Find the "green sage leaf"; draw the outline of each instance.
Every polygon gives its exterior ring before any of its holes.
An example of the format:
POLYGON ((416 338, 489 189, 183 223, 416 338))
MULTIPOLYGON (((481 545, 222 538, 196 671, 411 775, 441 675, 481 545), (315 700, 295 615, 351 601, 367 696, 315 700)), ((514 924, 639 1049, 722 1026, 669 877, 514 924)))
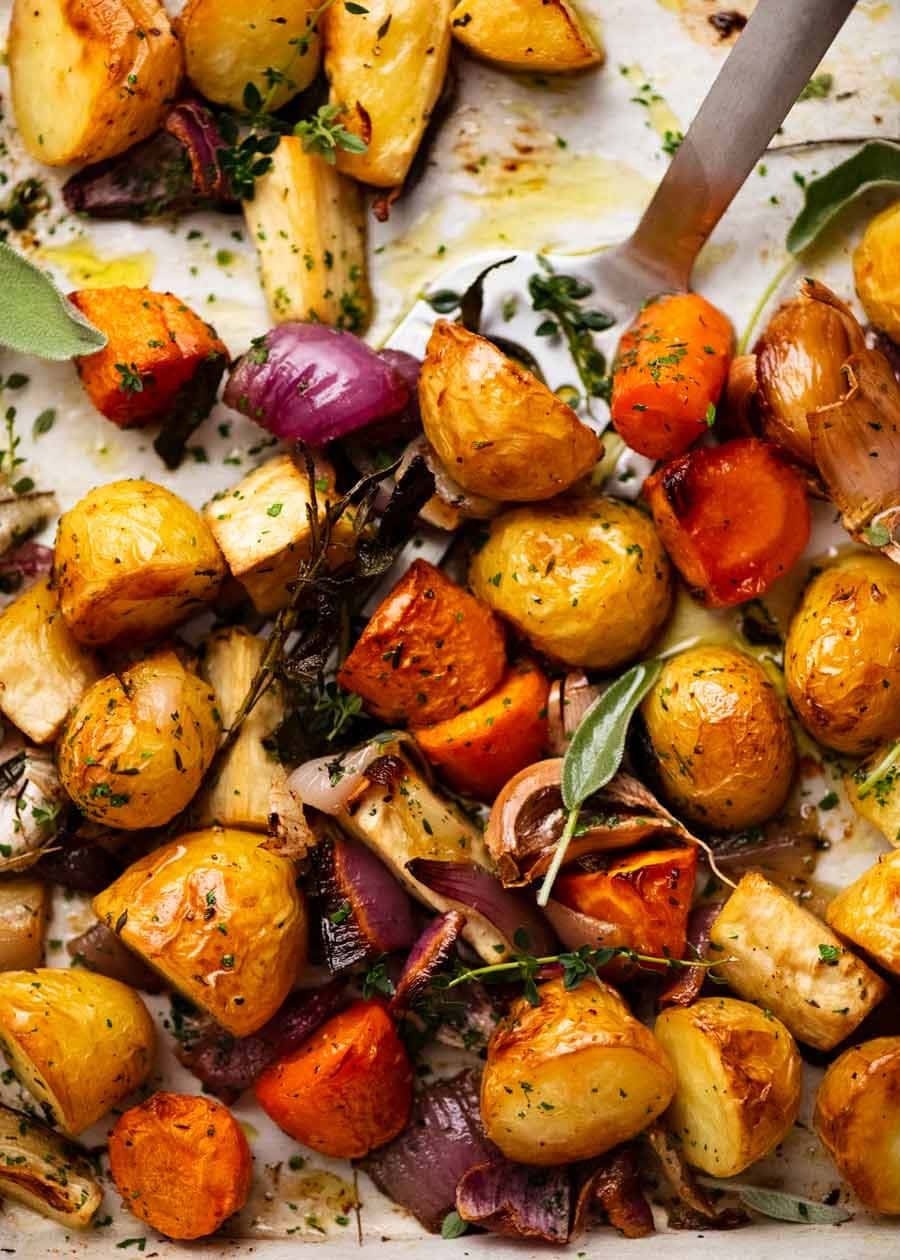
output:
POLYGON ((457 1211, 453 1210, 444 1217, 441 1228, 441 1237, 445 1239, 453 1239, 463 1236, 468 1230, 468 1223, 462 1219, 457 1211))
POLYGON ((829 1225, 839 1224, 851 1220, 851 1213, 840 1207, 830 1205, 785 1192, 745 1184, 705 1177, 699 1177, 700 1183, 706 1187, 737 1194, 744 1206, 770 1218, 798 1224, 829 1225))
POLYGON ((77 309, 71 305, 45 272, 4 243, 0 241, 0 290, 5 295, 0 307, 0 345, 24 353, 51 360, 63 360, 94 353, 106 345, 107 337, 87 321, 77 309))
POLYGON ((862 192, 872 187, 887 184, 900 184, 900 146, 884 141, 876 140, 867 143, 849 158, 818 178, 806 183, 804 206, 789 230, 786 242, 789 251, 795 255, 810 246, 840 211, 862 192))

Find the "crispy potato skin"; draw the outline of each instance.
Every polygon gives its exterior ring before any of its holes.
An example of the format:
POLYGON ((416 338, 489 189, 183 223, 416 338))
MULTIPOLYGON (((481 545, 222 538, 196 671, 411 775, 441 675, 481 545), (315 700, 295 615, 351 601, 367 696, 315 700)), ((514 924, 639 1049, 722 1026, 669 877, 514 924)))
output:
POLYGON ((293 1053, 275 1062, 263 1072, 255 1088, 256 1097, 265 1112, 289 1135, 315 1151, 338 1158, 358 1158, 393 1139, 406 1125, 412 1101, 412 1068, 391 1018, 378 1001, 359 1001, 333 1017, 293 1053))
POLYGON ((325 46, 325 70, 331 86, 330 103, 346 107, 344 124, 368 144, 365 154, 337 151, 337 169, 366 184, 387 188, 402 186, 417 151, 444 83, 451 45, 450 14, 454 0, 367 0, 366 14, 348 11, 343 3, 334 4, 322 18, 325 46))
POLYGON ((155 131, 182 77, 183 59, 164 7, 155 0, 50 0, 37 6, 28 0, 14 0, 8 48, 13 104, 19 134, 32 157, 50 166, 94 162, 119 154, 155 131))
POLYGON ((861 1201, 874 1212, 900 1216, 900 1167, 896 1158, 898 1105, 900 1101, 900 1037, 880 1037, 849 1048, 828 1068, 818 1090, 814 1119, 815 1129, 841 1174, 861 1201))
POLYGON ((561 979, 540 985, 541 1004, 533 1008, 525 998, 517 999, 491 1039, 481 1086, 481 1116, 487 1135, 509 1159, 526 1164, 547 1165, 591 1158, 636 1135, 668 1106, 676 1083, 669 1059, 650 1031, 632 1017, 617 991, 602 982, 587 981, 567 992, 561 979))
POLYGON ((853 264, 856 291, 870 321, 895 340, 900 340, 900 265, 897 260, 900 249, 900 206, 895 202, 872 219, 854 253, 853 264))
POLYGON ((73 637, 60 613, 56 591, 52 589, 48 579, 41 579, 17 598, 0 616, 0 711, 35 743, 48 743, 56 738, 71 708, 82 699, 85 692, 101 675, 97 662, 73 637))
POLYGON ((802 1063, 792 1035, 780 1021, 747 1002, 718 997, 700 1000, 688 1007, 672 1007, 662 1013, 655 1024, 655 1035, 672 1062, 677 1080, 676 1092, 665 1120, 680 1141, 686 1160, 715 1178, 734 1176, 767 1154, 785 1138, 798 1116, 801 1098, 802 1063))
POLYGON ((507 357, 490 342, 458 324, 439 319, 434 326, 420 376, 419 397, 425 434, 450 476, 469 492, 500 501, 546 500, 568 489, 590 471, 602 453, 602 445, 594 432, 579 420, 575 412, 533 375, 507 357))
POLYGON ((0 972, 0 1038, 12 1069, 40 1105, 51 1109, 54 1122, 68 1135, 76 1137, 147 1079, 154 1063, 156 1038, 152 1021, 138 994, 118 981, 81 969, 42 969, 0 972))
POLYGON ((209 829, 185 835, 133 864, 107 889, 93 900, 94 911, 133 950, 236 1037, 254 1032, 273 1015, 287 995, 306 956, 306 904, 296 887, 292 863, 260 848, 261 836, 230 829, 209 829))
POLYGON ((218 745, 220 724, 214 691, 197 676, 187 671, 173 652, 160 652, 120 674, 110 674, 93 685, 74 709, 60 741, 58 759, 61 782, 69 795, 87 817, 115 828, 134 830, 162 826, 185 808, 196 793, 218 745))
POLYGON ((854 769, 848 769, 843 776, 843 783, 849 799, 857 813, 877 827, 892 845, 900 846, 900 767, 895 760, 870 785, 865 795, 860 795, 861 787, 869 777, 877 773, 879 768, 888 756, 894 753, 896 741, 892 739, 881 745, 865 760, 854 769))
POLYGON ((143 1103, 126 1111, 118 1120, 109 1137, 110 1166, 113 1179, 125 1205, 135 1216, 172 1239, 192 1239, 208 1236, 245 1203, 251 1185, 253 1160, 244 1132, 227 1108, 213 1099, 158 1091, 143 1103))
POLYGON ((529 662, 511 666, 495 690, 477 705, 457 716, 428 727, 416 727, 415 732, 417 742, 430 761, 456 790, 486 800, 492 800, 511 777, 539 759, 547 736, 547 705, 550 680, 533 664, 529 662))
POLYGON ((96 326, 108 336, 107 346, 95 353, 74 360, 83 386, 97 410, 121 428, 138 427, 165 416, 182 388, 189 383, 206 359, 220 357, 223 367, 230 359, 226 348, 213 329, 173 294, 123 286, 83 290, 69 294, 69 300, 96 326), (132 373, 129 377, 116 366, 124 366, 132 373))
POLYGON ((488 607, 446 577, 440 570, 423 560, 416 560, 378 607, 337 676, 341 686, 362 696, 370 712, 387 722, 408 720, 418 726, 443 721, 479 703, 499 683, 507 664, 502 627, 488 607))
POLYGON ((472 53, 512 70, 548 73, 566 73, 603 65, 606 51, 594 40, 567 0, 509 0, 501 7, 492 0, 459 0, 451 15, 451 32, 472 53))
POLYGON ((63 616, 77 641, 91 645, 143 641, 159 635, 190 617, 215 598, 226 572, 225 561, 204 519, 190 506, 166 488, 138 478, 96 487, 59 520, 53 573, 63 616))
POLYGON ((884 556, 851 552, 830 565, 811 581, 792 620, 785 648, 785 673, 790 699, 803 726, 818 742, 842 752, 865 755, 884 740, 900 733, 900 706, 896 703, 900 687, 900 569, 884 556))
POLYGON ((641 709, 662 789, 669 800, 689 818, 713 827, 736 829, 754 825, 776 813, 783 805, 791 786, 795 764, 795 749, 787 710, 764 669, 746 654, 726 646, 698 646, 668 660, 641 709))
POLYGON ((887 994, 887 986, 868 966, 847 949, 827 926, 756 871, 746 873, 712 925, 710 941, 723 960, 717 971, 739 995, 773 1012, 800 1042, 827 1051, 849 1036, 868 1013, 887 994), (838 950, 834 960, 822 959, 820 945, 838 950))
POLYGON ((841 890, 826 909, 826 920, 838 935, 857 946, 889 972, 900 975, 900 873, 900 849, 884 855, 848 887, 841 890))
POLYGON ((566 664, 608 670, 644 654, 667 618, 672 600, 671 568, 653 524, 644 513, 630 504, 609 498, 587 497, 556 500, 549 504, 508 510, 489 525, 487 541, 473 556, 468 577, 473 591, 500 615, 511 622, 542 654, 566 664))

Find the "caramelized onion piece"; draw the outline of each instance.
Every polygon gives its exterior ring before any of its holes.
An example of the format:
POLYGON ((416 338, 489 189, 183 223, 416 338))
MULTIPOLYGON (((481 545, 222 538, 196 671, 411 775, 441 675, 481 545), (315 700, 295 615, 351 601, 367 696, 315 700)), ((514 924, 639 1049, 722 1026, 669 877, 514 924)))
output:
POLYGON ((415 942, 396 985, 394 995, 389 1005, 392 1014, 396 1017, 407 1010, 427 989, 434 975, 446 965, 466 923, 465 914, 454 910, 439 916, 429 923, 415 942))
POLYGON ((650 1125, 644 1132, 661 1165, 663 1173, 687 1214, 670 1214, 669 1227, 680 1228, 707 1228, 728 1229, 738 1227, 748 1223, 749 1217, 741 1210, 725 1210, 719 1213, 712 1201, 699 1184, 670 1132, 658 1121, 650 1125))
POLYGON ((584 1167, 585 1176, 577 1196, 572 1234, 580 1234, 589 1228, 595 1216, 602 1215, 627 1238, 646 1237, 655 1230, 652 1212, 640 1182, 636 1147, 630 1143, 613 1149, 584 1167))
POLYGON ((571 1188, 567 1168, 537 1168, 514 1163, 499 1155, 468 1170, 460 1180, 457 1190, 457 1209, 462 1219, 500 1236, 521 1239, 535 1238, 562 1246, 568 1240, 571 1188))

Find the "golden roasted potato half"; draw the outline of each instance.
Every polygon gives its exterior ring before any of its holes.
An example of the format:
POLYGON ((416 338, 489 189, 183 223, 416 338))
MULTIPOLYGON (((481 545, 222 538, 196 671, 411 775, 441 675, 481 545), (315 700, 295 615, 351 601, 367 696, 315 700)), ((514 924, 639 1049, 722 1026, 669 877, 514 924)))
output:
POLYGON ((808 585, 790 627, 785 649, 785 673, 790 699, 803 726, 819 743, 844 753, 869 754, 879 743, 900 733, 900 568, 887 558, 871 553, 850 552, 825 568, 808 585))
POLYGON ((829 927, 756 871, 745 874, 712 925, 710 958, 721 957, 717 972, 742 998, 756 1002, 783 1022, 797 1040, 821 1050, 829 1050, 847 1038, 888 991, 886 984, 862 961, 843 945, 829 927))
POLYGON ((183 45, 187 76, 207 100, 243 110, 245 85, 252 83, 274 111, 312 83, 320 65, 320 42, 313 23, 320 0, 193 0, 189 0, 174 25, 183 45), (266 73, 270 69, 283 74, 269 97, 270 79, 266 73))
POLYGON ((895 202, 872 219, 854 253, 853 264, 856 291, 870 321, 896 341, 900 341, 900 203, 895 202))
POLYGON ((677 1082, 675 1094, 665 1119, 679 1140, 688 1163, 715 1177, 732 1177, 765 1155, 782 1141, 797 1119, 801 1098, 802 1064, 795 1042, 787 1028, 774 1016, 747 1002, 719 997, 699 1000, 689 1007, 670 1007, 659 1016, 653 1031, 673 1065, 677 1082))
POLYGON ((569 407, 530 372, 513 361, 488 340, 450 321, 440 320, 434 325, 420 377, 419 396, 423 425, 428 440, 451 477, 469 492, 499 501, 523 502, 548 499, 566 490, 591 470, 604 449, 596 435, 569 407))
POLYGON ((900 1037, 880 1037, 849 1048, 827 1070, 818 1090, 814 1120, 816 1132, 844 1178, 861 1201, 874 1212, 900 1216, 900 1161, 896 1158, 900 1139, 900 1111, 897 1107, 897 1098, 900 1093, 900 1037))
POLYGON ((697 646, 669 659, 641 709, 647 737, 646 742, 662 792, 671 804, 688 818, 708 826, 736 829, 752 826, 775 814, 783 806, 791 786, 796 758, 788 711, 765 669, 741 651, 725 646, 697 646))
POLYGON ((321 20, 325 38, 325 70, 330 83, 330 102, 344 108, 344 125, 360 137, 367 147, 361 154, 337 150, 337 168, 361 182, 389 189, 403 184, 443 87, 451 47, 450 14, 454 0, 367 0, 364 7, 335 2, 321 20))
POLYGON ((514 625, 540 653, 563 663, 610 670, 645 653, 669 614, 672 598, 671 568, 652 521, 637 507, 617 499, 585 496, 506 511, 487 527, 487 539, 472 558, 469 576, 471 588, 491 608, 514 625))
POLYGON ((888 971, 900 976, 900 849, 883 856, 848 887, 842 889, 829 904, 826 911, 826 920, 838 935, 858 947, 888 971))
POLYGON ((18 131, 30 155, 49 166, 93 163, 120 153, 156 131, 183 75, 182 50, 172 31, 164 6, 153 0, 14 0, 7 48, 13 106, 18 131))
POLYGON ((163 486, 137 478, 95 487, 59 520, 53 569, 62 613, 73 635, 82 643, 95 645, 150 640, 184 621, 215 598, 226 572, 225 561, 204 519, 189 505, 163 486))
POLYGON ((605 61, 605 51, 592 35, 568 0, 507 0, 501 5, 495 0, 459 0, 451 16, 452 34, 472 52, 487 60, 516 71, 539 71, 543 73, 560 73, 577 71, 600 65, 605 61))
POLYGON ((876 748, 871 755, 854 768, 846 771, 843 776, 843 783, 849 800, 858 814, 872 823, 894 847, 900 844, 900 741, 892 739, 876 748))
POLYGON ((557 979, 539 986, 540 1005, 532 1006, 525 997, 516 1000, 490 1040, 481 1089, 481 1116, 487 1135, 509 1159, 525 1164, 550 1165, 591 1158, 640 1133, 669 1105, 676 1085, 669 1059, 652 1033, 632 1017, 619 994, 603 982, 587 980, 570 991, 557 979))
POLYGON ((156 1039, 152 1020, 136 991, 118 981, 83 969, 41 969, 0 972, 0 1042, 10 1067, 52 1123, 72 1137, 84 1131, 147 1079, 154 1062, 156 1039))
POLYGON ((174 652, 164 651, 143 660, 122 673, 111 674, 94 684, 75 708, 60 741, 58 757, 60 778, 66 791, 86 817, 118 829, 133 830, 162 826, 187 806, 196 793, 219 744, 220 724, 214 691, 196 675, 186 670, 174 652))
POLYGON ((135 952, 235 1036, 245 1036, 257 1030, 274 1014, 287 995, 306 956, 306 908, 290 862, 261 848, 262 836, 230 829, 209 829, 186 835, 132 864, 111 886, 93 900, 94 912, 135 952))
POLYGON ((17 1201, 66 1228, 87 1229, 102 1201, 103 1191, 87 1159, 49 1127, 19 1111, 0 1105, 0 1196, 17 1201))

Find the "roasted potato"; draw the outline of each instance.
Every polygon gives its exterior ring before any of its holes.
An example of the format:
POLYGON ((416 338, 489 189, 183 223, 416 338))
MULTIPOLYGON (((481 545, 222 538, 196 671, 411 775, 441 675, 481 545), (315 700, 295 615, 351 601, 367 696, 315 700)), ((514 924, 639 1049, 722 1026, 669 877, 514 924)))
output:
POLYGON ((877 748, 869 757, 853 769, 845 772, 843 781, 847 796, 857 813, 877 827, 892 845, 900 845, 900 740, 891 740, 877 748))
POLYGON ((257 1030, 274 1014, 290 990, 306 954, 306 911, 290 862, 261 848, 261 836, 230 829, 208 829, 183 836, 134 863, 107 889, 93 900, 96 916, 118 932, 123 942, 235 1036, 245 1036, 257 1030))
POLYGON ((711 956, 723 959, 716 971, 741 997, 758 1003, 778 1017, 798 1040, 821 1050, 830 1050, 849 1035, 887 992, 887 985, 842 943, 827 926, 758 872, 746 872, 711 927, 711 956))
POLYGON ((900 341, 900 265, 897 260, 900 247, 900 202, 895 202, 870 221, 854 253, 853 265, 856 290, 870 322, 896 341, 900 341))
MULTIPOLYGON (((311 540, 307 508, 310 501, 307 476, 297 466, 289 455, 279 455, 263 463, 230 490, 214 498, 204 509, 206 521, 234 576, 244 586, 260 614, 275 613, 290 601, 290 585, 296 580, 301 562, 308 557, 311 540)), ((354 537, 351 519, 345 514, 334 529, 328 555, 330 566, 337 567, 351 559, 354 537)), ((334 471, 321 457, 316 466, 326 487, 319 497, 319 522, 324 520, 324 500, 334 487, 334 471)))
POLYGON ((247 84, 253 84, 272 111, 279 109, 314 80, 320 65, 320 44, 314 20, 320 7, 319 0, 254 0, 252 7, 240 0, 189 0, 174 25, 183 45, 186 72, 192 83, 207 100, 239 110, 245 109, 244 92, 247 84), (281 77, 274 83, 267 72, 278 71, 281 77))
POLYGON ((354 181, 340 173, 321 156, 305 152, 300 138, 283 136, 272 158, 272 168, 256 180, 253 200, 244 202, 246 222, 259 254, 263 286, 274 323, 312 320, 357 333, 364 332, 371 318, 372 298, 367 277, 365 208, 361 190, 354 181))
POLYGON ((341 686, 362 696, 370 712, 387 722, 406 720, 419 726, 444 721, 479 703, 499 682, 506 668, 506 655, 502 628, 490 610, 425 560, 416 560, 378 607, 337 675, 341 686))
POLYGON ((0 1042, 10 1067, 50 1121, 71 1137, 85 1130, 146 1080, 154 1064, 156 1040, 153 1023, 138 994, 120 982, 87 970, 38 969, 0 972, 0 1042))
POLYGON ((669 1059, 650 1031, 632 1017, 618 992, 601 981, 588 980, 568 991, 560 979, 539 985, 540 1004, 533 1007, 525 997, 516 1000, 490 1040, 481 1088, 481 1117, 487 1135, 511 1161, 534 1165, 550 1165, 592 1158, 638 1134, 670 1104, 676 1085, 669 1059))
POLYGON ((557 73, 577 71, 604 64, 605 51, 567 0, 511 0, 499 7, 494 0, 459 0, 451 15, 451 32, 470 52, 512 70, 557 73))
POLYGON ((59 520, 53 573, 63 615, 75 638, 85 644, 146 641, 181 623, 215 598, 226 571, 225 561, 205 521, 193 508, 165 487, 140 479, 114 482, 93 489, 59 520))
POLYGON ((796 758, 788 711, 764 668, 743 652, 726 646, 697 646, 669 659, 641 708, 646 736, 644 743, 664 795, 680 813, 707 826, 739 830, 754 825, 777 813, 786 800, 793 778, 796 758))
POLYGON ((567 664, 609 670, 644 654, 669 615, 672 597, 671 568, 651 520, 635 506, 612 498, 585 497, 508 510, 488 526, 487 539, 472 559, 469 576, 473 592, 521 632, 540 653, 567 664))
POLYGON ((882 967, 900 976, 900 849, 881 856, 879 860, 847 887, 841 890, 829 904, 826 911, 827 922, 839 936, 857 946, 882 967))
POLYGON ((87 1229, 102 1201, 103 1191, 86 1157, 47 1126, 30 1116, 0 1105, 0 1195, 19 1202, 66 1228, 87 1229))
POLYGON ((13 109, 19 134, 31 156, 50 166, 92 163, 119 154, 154 132, 177 89, 183 70, 181 48, 172 31, 164 6, 156 0, 45 0, 39 6, 29 0, 14 0, 8 46, 13 109))
POLYGON ((814 1121, 816 1132, 844 1178, 861 1201, 874 1212, 900 1215, 900 1166, 896 1157, 900 1134, 896 1101, 900 1087, 900 1036, 877 1038, 849 1048, 828 1068, 818 1090, 814 1121))
POLYGON ((441 93, 448 64, 451 39, 449 19, 454 0, 368 0, 365 6, 332 5, 322 19, 325 43, 325 70, 330 83, 330 101, 344 109, 344 125, 361 138, 367 148, 360 154, 337 149, 337 169, 364 183, 390 189, 403 184, 427 126, 433 109, 441 93))
POLYGON ((532 374, 501 352, 493 343, 455 323, 440 319, 434 326, 420 376, 419 395, 423 426, 428 440, 450 476, 467 491, 498 501, 542 501, 566 490, 591 470, 604 450, 594 431, 582 422, 572 409, 532 374))
POLYGON ((44 935, 50 907, 51 894, 48 885, 37 879, 22 877, 0 881, 0 971, 29 969, 40 966, 44 958, 44 935))
POLYGON ((73 637, 59 610, 57 595, 47 579, 41 579, 16 599, 0 617, 0 709, 4 716, 35 743, 48 743, 55 739, 71 709, 101 674, 97 662, 73 637))
POLYGON ((732 1177, 771 1151, 785 1138, 796 1120, 800 1108, 802 1064, 795 1042, 787 1028, 774 1016, 749 1003, 726 997, 702 999, 687 1007, 670 1007, 659 1016, 654 1030, 675 1071, 677 1087, 665 1120, 680 1141, 686 1161, 713 1177, 732 1177))
POLYGON ((785 673, 790 699, 803 726, 819 743, 847 754, 869 754, 882 741, 900 733, 900 568, 883 556, 852 551, 828 566, 810 581, 791 623, 785 649, 785 673))
POLYGON ((59 773, 67 793, 88 818, 124 831, 162 826, 188 805, 195 795, 217 748, 221 724, 215 696, 209 685, 185 669, 173 651, 159 652, 121 673, 112 673, 91 686, 73 712, 59 744, 59 773))

